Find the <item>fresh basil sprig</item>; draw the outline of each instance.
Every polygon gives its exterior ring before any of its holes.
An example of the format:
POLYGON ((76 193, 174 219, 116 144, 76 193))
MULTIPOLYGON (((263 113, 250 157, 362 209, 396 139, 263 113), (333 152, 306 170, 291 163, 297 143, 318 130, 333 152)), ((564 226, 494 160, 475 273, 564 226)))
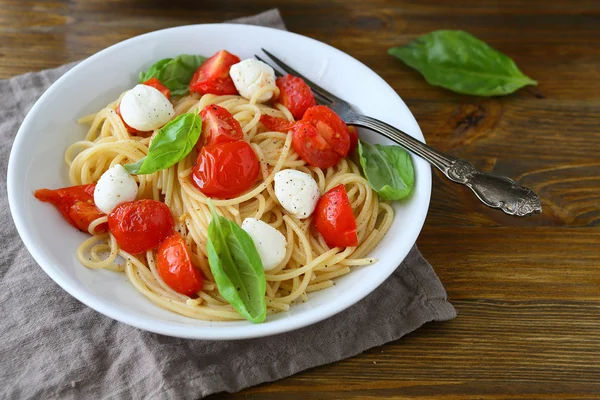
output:
POLYGON ((537 85, 537 82, 522 73, 511 58, 496 50, 467 32, 454 30, 438 30, 420 37, 405 46, 390 48, 388 53, 398 58, 411 67, 419 71, 430 84, 440 86, 459 93, 483 96, 492 96, 509 94, 526 85, 537 85))
POLYGON ((145 72, 140 72, 139 77, 139 82, 142 83, 152 78, 156 78, 170 90, 171 95, 176 96, 181 96, 187 94, 189 90, 189 83, 194 73, 201 64, 207 59, 203 56, 182 54, 174 58, 166 58, 158 61, 154 64, 145 72))
POLYGON ((266 318, 266 279, 262 262, 251 237, 235 223, 217 214, 213 204, 209 201, 212 218, 208 228, 207 252, 210 267, 216 282, 220 294, 245 318, 254 323, 263 322, 266 318))
POLYGON ((358 148, 360 162, 365 176, 369 182, 370 186, 377 192, 380 197, 386 200, 398 200, 407 196, 413 188, 415 179, 413 165, 409 153, 399 146, 392 145, 388 146, 376 144, 372 145, 365 142, 359 141, 358 148))
POLYGON ((170 167, 178 162, 186 156, 194 147, 199 138, 202 131, 202 119, 198 114, 192 113, 187 113, 180 115, 162 127, 152 141, 147 156, 143 158, 136 163, 130 164, 125 164, 124 167, 129 173, 136 174, 149 174, 170 167))

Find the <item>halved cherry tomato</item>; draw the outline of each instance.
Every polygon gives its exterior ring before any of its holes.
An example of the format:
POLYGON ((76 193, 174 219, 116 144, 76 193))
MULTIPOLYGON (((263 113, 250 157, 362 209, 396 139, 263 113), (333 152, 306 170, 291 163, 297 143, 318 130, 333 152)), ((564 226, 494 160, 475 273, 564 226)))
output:
POLYGON ((122 121, 125 127, 129 133, 137 136, 146 137, 150 136, 153 133, 150 131, 140 131, 128 125, 124 120, 120 111, 120 105, 118 105, 115 111, 118 114, 122 121))
POLYGON ((357 225, 344 185, 342 183, 326 192, 319 200, 314 211, 314 223, 317 230, 323 237, 328 246, 333 247, 337 247, 358 246, 358 240, 356 231, 357 225))
POLYGON ((295 121, 289 121, 282 118, 276 117, 271 116, 266 114, 262 114, 260 120, 260 121, 268 130, 273 131, 286 133, 294 127, 296 123, 295 121))
POLYGON ((153 87, 158 90, 166 97, 170 100, 171 98, 170 90, 164 85, 160 82, 160 80, 154 77, 142 83, 146 85, 153 87))
POLYGON ((323 137, 319 135, 315 127, 303 121, 298 121, 291 130, 292 138, 292 146, 301 158, 309 164, 321 168, 328 168, 337 164, 340 159, 340 155, 335 152, 324 139, 323 137))
POLYGON ((308 108, 301 120, 312 125, 317 129, 318 133, 331 147, 338 154, 343 157, 347 155, 350 148, 350 138, 345 124, 335 112, 326 106, 319 105, 308 108))
POLYGON ((351 152, 358 147, 358 132, 356 127, 354 126, 347 126, 347 129, 350 141, 350 147, 349 152, 351 152))
POLYGON ((139 254, 156 247, 167 237, 173 232, 174 226, 174 222, 170 211, 167 205, 158 201, 145 199, 121 203, 108 215, 108 224, 110 231, 115 238, 120 248, 131 254, 139 254))
POLYGON ((191 297, 199 291, 202 287, 202 278, 200 270, 193 266, 185 242, 178 232, 174 232, 164 240, 159 246, 157 252, 157 268, 160 275, 167 285, 177 292, 191 297))
MULTIPOLYGON (((38 200, 51 203, 60 211, 63 216, 71 225, 84 232, 88 232, 88 229, 91 222, 105 215, 94 205, 93 196, 96 184, 89 184, 87 185, 81 185, 63 188, 55 190, 43 189, 36 190, 34 194, 38 200)), ((102 233, 108 230, 107 223, 99 224, 95 229, 95 233, 102 233)))
POLYGON ((306 110, 310 107, 316 105, 314 96, 309 86, 300 78, 288 74, 282 77, 276 78, 276 86, 280 89, 279 102, 287 108, 292 114, 296 120, 300 120, 303 116, 306 110))
POLYGON ((200 113, 203 123, 202 134, 198 144, 201 145, 212 145, 227 142, 239 141, 243 139, 243 132, 240 124, 226 108, 213 104, 205 107, 200 113))
POLYGON ((260 168, 259 162, 255 152, 247 142, 241 140, 236 142, 226 142, 215 145, 202 147, 192 171, 192 180, 201 192, 208 196, 218 198, 229 198, 234 197, 248 190, 257 179, 260 168))
POLYGON ((237 90, 229 74, 230 67, 240 62, 240 58, 224 50, 221 50, 201 64, 194 74, 190 82, 190 92, 196 92, 202 94, 208 93, 218 95, 238 94, 237 90))

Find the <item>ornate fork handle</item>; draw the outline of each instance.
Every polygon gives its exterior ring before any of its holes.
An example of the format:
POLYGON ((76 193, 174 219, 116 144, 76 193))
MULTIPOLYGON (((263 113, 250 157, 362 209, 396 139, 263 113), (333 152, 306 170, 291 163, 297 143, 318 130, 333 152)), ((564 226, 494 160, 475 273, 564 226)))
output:
POLYGON ((542 209, 539 196, 530 189, 519 185, 510 178, 479 171, 466 161, 440 152, 428 146, 402 131, 388 124, 373 118, 352 113, 344 118, 348 124, 364 127, 375 131, 379 133, 429 162, 443 172, 445 176, 453 181, 468 186, 483 203, 492 208, 499 208, 509 215, 522 216, 539 213, 542 209))

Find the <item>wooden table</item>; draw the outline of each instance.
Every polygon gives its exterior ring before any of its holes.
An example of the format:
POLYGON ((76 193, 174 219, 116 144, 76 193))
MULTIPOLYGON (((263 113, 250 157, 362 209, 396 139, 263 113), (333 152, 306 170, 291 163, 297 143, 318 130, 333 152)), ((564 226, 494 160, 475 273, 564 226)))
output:
MULTIPOLYGON (((332 44, 370 66, 397 90, 415 115, 429 143, 443 151, 471 160, 480 168, 513 177, 541 194, 544 211, 540 216, 523 219, 512 218, 482 206, 466 188, 447 182, 436 171, 429 216, 417 244, 439 275, 460 315, 451 322, 429 325, 404 338, 345 361, 307 371, 274 383, 261 385, 234 395, 216 395, 212 398, 275 399, 441 398, 562 398, 600 398, 600 1, 580 1, 452 1, 332 0, 290 0, 278 4, 289 30, 332 44), (526 74, 539 81, 539 87, 524 89, 509 97, 487 99, 460 95, 427 84, 422 77, 385 53, 390 46, 403 44, 421 34, 441 28, 465 29, 511 56, 526 74)), ((141 33, 182 24, 214 22, 255 13, 278 5, 276 1, 79 0, 61 1, 0 0, 0 78, 56 66, 86 57, 109 45, 141 33)))

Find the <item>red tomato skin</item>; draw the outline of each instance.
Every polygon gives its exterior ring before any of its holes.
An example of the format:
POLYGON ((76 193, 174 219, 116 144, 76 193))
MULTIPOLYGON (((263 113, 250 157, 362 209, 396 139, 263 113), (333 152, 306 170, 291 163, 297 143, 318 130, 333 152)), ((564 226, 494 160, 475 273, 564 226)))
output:
POLYGON ((357 225, 344 185, 342 183, 326 192, 319 200, 315 209, 313 221, 316 228, 323 237, 328 246, 333 247, 345 247, 358 245, 358 240, 356 231, 357 225))
MULTIPOLYGON (((93 202, 78 201, 71 206, 69 213, 70 218, 73 220, 75 226, 80 230, 84 232, 88 232, 89 225, 95 220, 105 215, 95 206, 93 202)), ((94 233, 101 233, 106 232, 108 228, 105 222, 94 229, 94 233)))
POLYGON ((310 165, 324 169, 335 166, 339 162, 340 157, 318 133, 315 127, 303 121, 299 121, 292 129, 292 146, 299 156, 310 165))
POLYGON ((157 267, 159 274, 168 286, 177 292, 190 297, 196 294, 202 287, 202 276, 200 271, 192 265, 191 259, 183 238, 176 231, 160 243, 157 252, 157 267))
POLYGON ((203 129, 197 148, 203 145, 213 145, 226 142, 231 142, 243 139, 243 132, 240 124, 226 108, 213 104, 205 107, 200 113, 203 123, 203 129))
POLYGON ((358 132, 356 127, 354 126, 347 126, 347 129, 350 141, 350 147, 349 152, 353 151, 357 148, 358 144, 358 132))
POLYGON ((240 62, 240 58, 224 50, 221 50, 201 64, 194 74, 190 82, 190 92, 204 94, 208 93, 218 95, 229 95, 238 93, 230 76, 229 71, 231 66, 240 62))
POLYGON ((154 77, 142 83, 145 85, 153 87, 161 92, 167 99, 171 100, 171 95, 170 91, 166 86, 161 83, 159 79, 158 79, 154 77))
POLYGON ((331 147, 338 154, 343 157, 347 155, 350 148, 350 138, 346 125, 336 113, 327 106, 318 105, 307 109, 302 120, 314 126, 317 130, 319 134, 331 147))
POLYGON ((215 145, 202 147, 196 163, 192 170, 192 181, 201 192, 209 197, 220 198, 231 198, 241 194, 248 190, 257 179, 260 169, 260 165, 255 152, 247 142, 242 140, 235 142, 228 142, 215 145))
POLYGON ((282 118, 270 116, 271 115, 262 114, 260 120, 260 122, 270 131, 286 133, 293 128, 296 124, 296 122, 289 121, 282 118))
POLYGON ((157 247, 161 242, 173 232, 174 226, 174 222, 170 211, 167 205, 158 201, 146 199, 120 203, 108 216, 108 226, 121 249, 131 254, 139 254, 157 247))
MULTIPOLYGON (((96 219, 105 215, 94 205, 93 196, 96 184, 89 184, 87 185, 78 185, 54 190, 44 189, 40 189, 35 191, 34 195, 38 200, 51 203, 59 210, 67 222, 76 228, 84 232, 88 232, 89 225, 96 219)), ((95 233, 105 233, 108 229, 108 225, 106 223, 98 225, 95 229, 95 233)))
POLYGON ((118 105, 115 111, 121 119, 125 127, 130 134, 143 137, 147 137, 151 135, 153 133, 150 131, 140 131, 128 125, 124 120, 120 111, 120 105, 118 105))
POLYGON ((311 89, 302 79, 288 74, 282 77, 276 78, 276 86, 280 89, 279 102, 285 106, 292 114, 295 120, 300 120, 308 108, 317 104, 311 89))

